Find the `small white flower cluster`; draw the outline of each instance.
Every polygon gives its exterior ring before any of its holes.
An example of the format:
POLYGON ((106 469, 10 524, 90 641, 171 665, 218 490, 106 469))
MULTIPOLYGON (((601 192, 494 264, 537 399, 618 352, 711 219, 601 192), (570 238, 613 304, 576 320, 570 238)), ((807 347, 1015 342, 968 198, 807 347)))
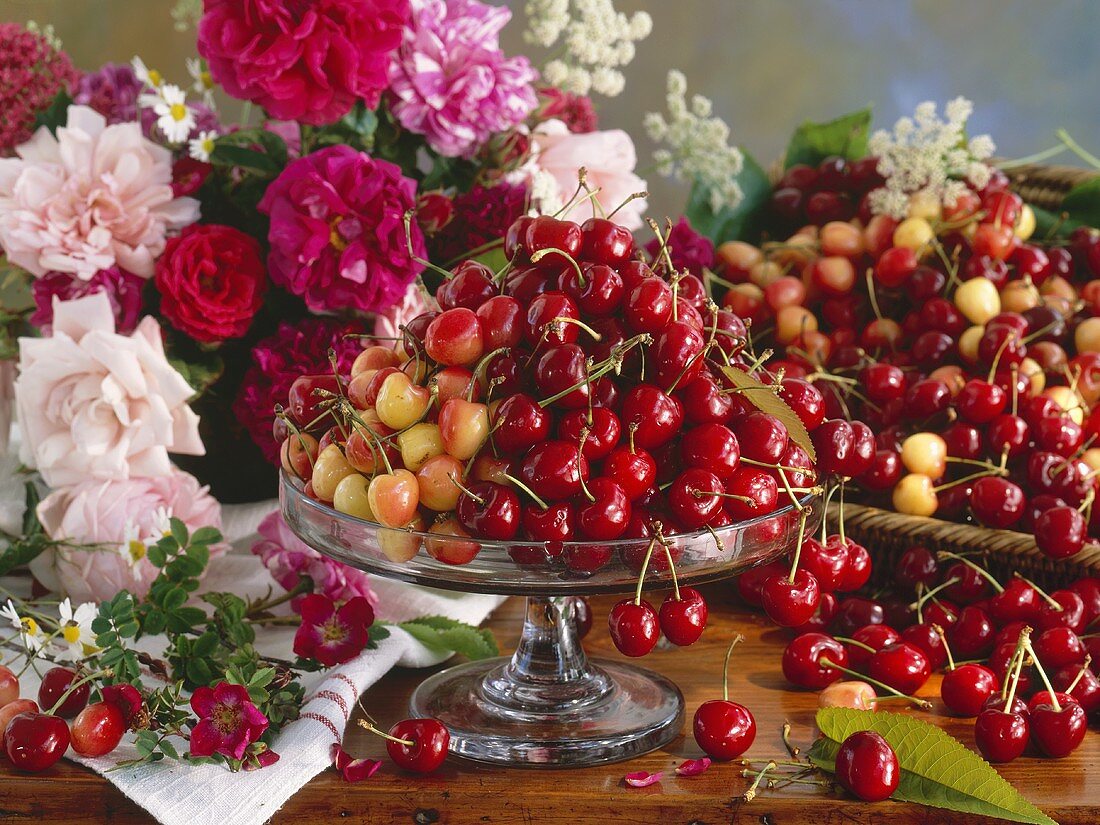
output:
POLYGON ((944 110, 946 121, 939 117, 935 102, 927 101, 918 105, 912 117, 901 117, 892 131, 878 130, 869 140, 869 153, 879 158, 878 171, 885 179, 885 185, 870 194, 870 205, 874 213, 902 219, 907 216, 912 196, 919 193, 922 197, 930 196, 950 207, 969 184, 976 189, 982 189, 990 180, 991 168, 986 161, 994 154, 995 146, 988 134, 967 139, 965 128, 973 109, 973 104, 962 96, 949 101, 944 110))
POLYGON ((626 85, 622 69, 635 58, 636 43, 648 37, 652 30, 652 19, 648 13, 640 11, 630 16, 615 10, 612 0, 528 0, 525 10, 529 22, 524 37, 529 43, 548 48, 560 43, 561 54, 546 64, 542 78, 549 84, 575 94, 586 95, 592 92, 610 97, 618 96, 626 85))
MULTIPOLYGON (((156 124, 169 143, 180 144, 187 142, 191 157, 202 162, 209 161, 218 133, 213 131, 203 131, 192 137, 196 124, 195 112, 186 103, 187 93, 177 85, 166 83, 160 71, 148 68, 140 57, 134 57, 131 64, 137 77, 148 91, 140 96, 139 102, 143 106, 152 107, 157 117, 156 124)), ((187 69, 193 80, 192 89, 201 96, 208 107, 214 108, 213 88, 214 84, 205 62, 197 59, 187 59, 187 69)))
POLYGON ((58 618, 54 620, 39 613, 36 618, 33 611, 25 608, 22 615, 10 599, 0 609, 0 617, 7 619, 16 630, 28 658, 45 657, 55 660, 78 662, 97 650, 95 643, 96 635, 90 626, 98 613, 96 605, 90 602, 81 604, 74 609, 68 597, 58 605, 58 618), (39 620, 52 623, 52 629, 49 633, 39 620))
POLYGON ((52 24, 48 24, 43 26, 33 20, 29 20, 25 25, 26 31, 39 35, 48 43, 50 47, 56 51, 60 51, 63 45, 52 24))
POLYGON ((738 147, 729 145, 730 128, 722 119, 712 116, 712 101, 700 95, 693 95, 688 106, 686 77, 675 69, 668 74, 666 98, 669 116, 658 113, 648 113, 643 121, 650 139, 667 147, 653 152, 658 171, 663 175, 695 183, 708 189, 710 193, 710 206, 716 212, 724 208, 735 208, 744 197, 736 178, 743 169, 744 158, 738 147))

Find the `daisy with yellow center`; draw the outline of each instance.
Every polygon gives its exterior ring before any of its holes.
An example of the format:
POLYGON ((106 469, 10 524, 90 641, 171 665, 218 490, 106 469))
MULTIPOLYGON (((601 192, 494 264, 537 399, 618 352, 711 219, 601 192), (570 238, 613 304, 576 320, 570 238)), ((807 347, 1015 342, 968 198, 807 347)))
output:
POLYGON ((40 651, 48 640, 47 636, 34 618, 29 616, 20 616, 10 598, 6 604, 0 608, 0 616, 8 619, 12 626, 19 630, 22 643, 27 651, 32 657, 40 651))
POLYGON ((165 80, 159 71, 148 68, 144 62, 140 57, 135 56, 131 61, 131 65, 138 80, 146 86, 155 89, 159 89, 165 80))
POLYGON ((210 130, 203 131, 189 141, 189 154, 194 159, 206 163, 210 161, 210 158, 215 148, 215 142, 218 136, 217 132, 210 130))
POLYGON ((175 144, 182 143, 188 139, 195 125, 194 113, 186 104, 186 93, 180 88, 172 84, 165 84, 160 89, 154 107, 154 112, 158 117, 156 124, 169 142, 175 144))
POLYGON ((188 72, 193 81, 192 91, 201 96, 204 103, 211 108, 215 108, 215 103, 213 95, 214 81, 205 61, 197 58, 188 58, 186 62, 188 72))
POLYGON ((60 637, 57 642, 61 648, 57 657, 78 662, 97 650, 95 643, 95 634, 92 630, 91 625, 97 614, 97 607, 92 603, 83 603, 74 610, 69 599, 66 598, 59 606, 59 625, 60 637))

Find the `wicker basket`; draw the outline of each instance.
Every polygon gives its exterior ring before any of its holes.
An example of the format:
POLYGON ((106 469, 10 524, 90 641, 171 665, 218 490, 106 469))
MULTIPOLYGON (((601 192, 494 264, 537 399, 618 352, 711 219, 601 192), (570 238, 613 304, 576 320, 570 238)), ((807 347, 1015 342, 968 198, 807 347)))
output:
MULTIPOLYGON (((1069 560, 1052 560, 1038 550, 1031 535, 1015 531, 999 530, 923 517, 910 516, 869 506, 849 504, 845 506, 845 532, 868 549, 875 557, 876 582, 884 585, 899 555, 912 545, 924 545, 930 549, 954 552, 984 552, 988 569, 1002 580, 1017 572, 1045 587, 1055 588, 1082 576, 1100 575, 1100 547, 1091 545, 1069 560)), ((1072 167, 1031 165, 1009 171, 1014 190, 1029 203, 1055 212, 1066 193, 1076 185, 1097 176, 1096 172, 1072 167)), ((838 511, 835 504, 828 515, 834 527, 838 511)))

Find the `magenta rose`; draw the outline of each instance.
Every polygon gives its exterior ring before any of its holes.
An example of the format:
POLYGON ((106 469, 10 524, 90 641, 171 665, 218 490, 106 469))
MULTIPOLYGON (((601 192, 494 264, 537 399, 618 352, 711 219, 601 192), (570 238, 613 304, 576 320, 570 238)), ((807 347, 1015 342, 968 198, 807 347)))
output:
POLYGON ((32 282, 32 295, 37 308, 28 320, 45 335, 51 335, 54 311, 53 302, 54 297, 67 302, 88 295, 101 292, 107 295, 115 319, 116 331, 120 334, 129 334, 135 329, 141 317, 142 301, 142 291, 145 280, 116 266, 99 271, 89 280, 82 280, 68 273, 50 272, 32 282))
POLYGON ((211 343, 244 336, 261 305, 266 284, 266 275, 259 244, 255 239, 232 227, 211 224, 191 226, 179 236, 168 241, 165 251, 156 264, 155 285, 162 295, 161 313, 175 327, 197 341, 211 343))
MULTIPOLYGON (((422 267, 410 256, 403 216, 416 205, 416 182, 403 176, 398 165, 373 158, 346 145, 327 147, 290 163, 266 191, 258 209, 270 217, 268 265, 272 281, 304 299, 311 311, 320 312, 350 308, 368 312, 384 309, 399 300, 422 267)), ((425 240, 415 220, 410 226, 412 248, 416 257, 425 258, 425 240)))
POLYGON ((204 14, 198 25, 198 51, 208 62, 212 76, 231 96, 259 103, 273 118, 319 125, 339 120, 361 99, 373 109, 387 85, 387 70, 410 16, 409 0, 294 0, 204 0, 204 14))

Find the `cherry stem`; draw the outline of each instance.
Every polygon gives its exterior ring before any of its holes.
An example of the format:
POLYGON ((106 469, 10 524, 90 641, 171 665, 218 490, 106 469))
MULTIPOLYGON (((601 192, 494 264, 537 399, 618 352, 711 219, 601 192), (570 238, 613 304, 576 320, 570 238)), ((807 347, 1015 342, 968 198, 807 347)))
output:
POLYGON ((628 443, 631 454, 638 454, 635 445, 635 434, 639 426, 639 422, 633 422, 628 425, 628 443))
POLYGON ((932 625, 934 632, 939 636, 944 647, 948 662, 950 672, 956 669, 956 664, 955 662, 943 628, 938 623, 932 625))
POLYGON ((470 497, 483 507, 484 507, 486 503, 484 499, 471 491, 460 482, 457 479, 453 473, 449 473, 448 477, 455 486, 464 494, 470 497))
POLYGON ((578 319, 567 316, 556 316, 546 323, 553 329, 553 325, 568 324, 572 324, 582 329, 586 332, 597 342, 602 340, 602 335, 586 323, 578 319))
POLYGON ((909 605, 910 608, 919 612, 927 601, 933 598, 935 594, 961 581, 957 576, 952 578, 929 590, 919 597, 917 601, 909 605))
MULTIPOLYGON (((674 267, 671 260, 667 247, 668 239, 662 236, 660 228, 656 221, 651 218, 647 217, 646 222, 655 234, 660 246, 656 258, 663 258, 667 266, 670 273, 674 271, 674 267)), ((675 311, 675 294, 674 296, 673 307, 675 311)))
MULTIPOLYGON (((674 600, 678 602, 681 601, 681 595, 674 563, 670 548, 667 542, 661 539, 661 543, 664 549, 669 566, 673 582, 674 592, 674 600)), ((659 539, 662 537, 658 534, 659 539)))
POLYGON ((548 505, 524 483, 507 473, 501 473, 500 476, 516 486, 524 492, 544 511, 548 509, 548 505))
POLYGON ((979 565, 964 556, 947 551, 941 551, 937 554, 940 559, 951 559, 959 561, 978 572, 998 593, 1003 592, 1004 588, 991 574, 979 565))
POLYGON ((778 474, 787 494, 788 494, 795 509, 800 512, 804 509, 804 507, 795 494, 791 486, 784 470, 778 468, 778 474))
MULTIPOLYGON (((826 515, 831 504, 832 498, 838 489, 840 485, 832 485, 827 491, 825 495, 824 508, 826 515)), ((821 525, 821 544, 825 543, 827 535, 828 518, 823 518, 821 525)))
POLYGON ((77 680, 71 683, 57 701, 46 713, 48 715, 55 715, 57 711, 68 699, 76 690, 93 680, 103 676, 111 676, 114 671, 109 668, 89 673, 77 680))
MULTIPOLYGON (((757 794, 760 785, 767 772, 776 768, 778 764, 773 760, 768 762, 762 770, 755 774, 755 778, 749 788, 742 796, 742 800, 747 803, 753 800, 757 794)), ((747 769, 742 771, 742 776, 746 778, 753 773, 747 769)))
POLYGON ((883 320, 883 316, 878 304, 874 285, 873 272, 872 268, 868 267, 866 271, 866 278, 869 297, 872 308, 877 320, 883 320))
POLYGON ((790 572, 788 578, 788 583, 793 584, 795 580, 795 575, 798 565, 805 534, 805 530, 808 514, 804 510, 800 516, 799 527, 796 548, 790 572))
POLYGON ((1019 337, 1017 331, 1011 327, 1008 333, 992 359, 990 370, 988 374, 987 382, 992 384, 994 380, 1001 356, 1009 344, 1015 342, 1019 337))
POLYGON ((651 540, 647 548, 637 585, 634 602, 635 605, 640 605, 644 580, 646 575, 654 548, 659 540, 655 535, 651 540))
POLYGON ((510 353, 510 347, 505 346, 495 349, 480 359, 473 372, 471 378, 467 387, 466 400, 472 403, 474 394, 479 383, 479 378, 483 376, 492 360, 499 355, 504 355, 510 353))
POLYGON ((411 226, 414 210, 410 209, 405 212, 403 217, 403 221, 406 239, 407 251, 411 259, 418 264, 434 271, 443 276, 445 280, 449 280, 454 277, 453 273, 431 262, 416 255, 412 242, 411 226))
POLYGON ((744 634, 736 633, 727 649, 724 660, 723 673, 723 701, 729 701, 728 674, 730 661, 734 647, 745 640, 744 634))
POLYGON ((641 191, 630 195, 611 212, 605 217, 609 220, 619 211, 632 201, 638 199, 649 198, 649 191, 641 191))
POLYGON ((838 522, 838 527, 841 545, 847 548, 847 544, 845 535, 844 520, 844 501, 845 481, 842 479, 840 483, 840 495, 839 508, 840 512, 838 522))
POLYGON ((797 758, 800 753, 800 748, 792 743, 790 738, 791 730, 791 724, 788 720, 784 720, 781 730, 781 736, 784 744, 791 756, 797 758))
POLYGON ((586 482, 582 468, 582 463, 585 459, 583 453, 583 448, 589 436, 589 429, 585 426, 581 432, 581 436, 577 446, 578 458, 578 477, 583 495, 593 504, 596 500, 588 488, 586 482))
POLYGON ((1047 690, 1050 695, 1053 708, 1056 713, 1060 713, 1062 708, 1052 684, 1042 664, 1028 637, 1024 643, 1024 648, 1031 657, 1034 664, 1047 690))
POLYGON ((992 468, 986 471, 975 473, 935 487, 933 491, 937 493, 986 477, 995 475, 1002 476, 1007 475, 1007 471, 1001 468, 992 468))
POLYGON ((1032 587, 1037 593, 1051 608, 1057 612, 1063 612, 1064 606, 1055 600, 1034 582, 1018 572, 1014 571, 1013 575, 1032 587))
POLYGON ((1091 655, 1087 655, 1080 670, 1076 676, 1066 688, 1065 693, 1070 694, 1075 689, 1089 669, 1092 659, 1091 655))
POLYGON ((927 710, 933 706, 927 700, 905 694, 886 684, 856 671, 832 662, 828 657, 821 657, 818 661, 821 666, 838 670, 844 673, 855 677, 891 694, 892 696, 908 700, 917 707, 927 710))
MULTIPOLYGON (((770 463, 752 459, 742 456, 741 455, 740 462, 751 466, 763 467, 776 470, 782 470, 790 472, 794 472, 803 473, 813 468, 803 467, 797 467, 770 463)), ((751 387, 746 389, 769 389, 762 387, 751 387)))
POLYGON ((710 348, 714 346, 712 343, 709 343, 689 359, 676 378, 665 392, 666 395, 670 395, 679 386, 680 382, 691 368, 698 360, 706 355, 710 348))
POLYGON ((1029 646, 1029 638, 1031 631, 1030 626, 1025 626, 1021 631, 1017 643, 1016 650, 1014 654, 1015 668, 1012 673, 1011 682, 1005 699, 1004 712, 1010 712, 1015 696, 1023 666, 1025 657, 1025 648, 1029 646))
POLYGON ((834 638, 846 644, 853 645, 869 652, 874 653, 878 652, 877 649, 867 644, 854 639, 854 638, 836 635, 834 638))
POLYGON ((406 746, 407 747, 412 747, 416 744, 414 740, 408 740, 395 737, 380 730, 365 720, 359 719, 357 722, 359 726, 383 738, 406 746))

